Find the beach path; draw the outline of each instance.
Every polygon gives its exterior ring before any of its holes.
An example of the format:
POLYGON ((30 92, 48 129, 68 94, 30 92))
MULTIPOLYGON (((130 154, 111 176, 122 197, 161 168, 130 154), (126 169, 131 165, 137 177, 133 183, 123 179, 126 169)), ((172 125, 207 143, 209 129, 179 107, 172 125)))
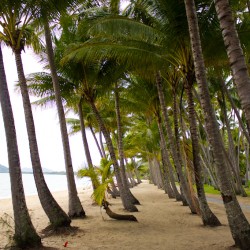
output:
MULTIPOLYGON (((138 220, 138 223, 134 222, 112 220, 97 206, 92 206, 91 193, 91 189, 83 190, 79 189, 79 196, 87 215, 87 219, 81 219, 73 220, 72 226, 79 228, 75 232, 74 230, 61 234, 45 236, 41 232, 48 224, 48 220, 39 203, 37 196, 31 196, 27 197, 27 203, 31 216, 34 225, 43 238, 42 241, 45 249, 56 249, 101 250, 126 250, 130 249, 143 250, 179 250, 187 248, 191 250, 205 249, 209 250, 236 249, 232 247, 234 243, 228 226, 225 211, 223 206, 219 201, 219 196, 213 195, 209 195, 209 206, 219 219, 223 225, 220 227, 214 228, 202 226, 201 219, 196 215, 192 215, 188 207, 184 207, 181 203, 167 197, 163 190, 157 189, 157 187, 145 181, 143 183, 131 189, 132 193, 138 198, 142 205, 138 206, 139 212, 134 214, 138 220), (63 247, 67 241, 67 247, 63 247)), ((130 214, 123 210, 120 199, 108 199, 112 205, 110 208, 115 212, 123 214, 130 214)), ((59 204, 67 211, 67 192, 56 192, 54 195, 59 204)), ((7 199, 5 200, 0 200, 0 217, 4 212, 11 215, 11 200, 7 199)), ((243 206, 243 211, 250 222, 250 211, 248 207, 250 204, 250 198, 243 198, 239 197, 240 202, 243 206)), ((4 234, 6 229, 0 228, 0 250, 4 247, 7 242, 7 238, 4 234)))

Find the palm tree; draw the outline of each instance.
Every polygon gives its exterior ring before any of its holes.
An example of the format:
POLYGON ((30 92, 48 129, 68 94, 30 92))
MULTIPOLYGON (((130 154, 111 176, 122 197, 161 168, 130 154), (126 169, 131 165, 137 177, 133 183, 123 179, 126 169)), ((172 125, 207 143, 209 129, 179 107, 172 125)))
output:
POLYGON ((190 35, 192 50, 194 61, 196 78, 200 92, 201 104, 205 114, 205 123, 211 146, 213 150, 217 173, 222 197, 226 210, 228 220, 232 235, 236 246, 238 246, 242 249, 248 249, 250 244, 250 226, 236 198, 231 186, 229 170, 222 150, 224 146, 221 137, 218 125, 212 105, 210 99, 206 78, 206 72, 202 53, 200 36, 199 33, 198 23, 194 0, 185 0, 185 4, 190 35))
POLYGON ((157 90, 155 84, 148 80, 138 77, 140 76, 134 77, 133 75, 134 80, 131 81, 130 85, 125 94, 129 104, 130 101, 130 108, 135 114, 139 113, 143 115, 149 119, 154 119, 157 123, 160 139, 161 159, 162 157, 163 174, 165 183, 164 184, 164 188, 170 199, 171 198, 176 198, 177 200, 181 200, 180 195, 176 187, 174 178, 173 169, 170 159, 169 153, 167 147, 161 114, 161 112, 157 90), (144 101, 147 100, 147 102, 144 101))
POLYGON ((248 126, 249 128, 250 124, 250 80, 247 66, 241 45, 236 28, 232 13, 229 2, 228 0, 214 0, 214 2, 222 33, 223 38, 227 53, 231 68, 233 76, 237 89, 238 94, 241 102, 242 107, 245 113, 248 126))
POLYGON ((205 194, 203 181, 202 180, 202 168, 200 156, 200 150, 198 134, 197 126, 197 122, 195 113, 193 91, 193 86, 195 81, 195 77, 194 66, 191 52, 191 48, 187 45, 183 47, 180 46, 180 49, 173 54, 173 61, 176 61, 175 68, 182 64, 179 71, 183 74, 184 87, 186 91, 187 95, 188 111, 188 117, 190 126, 190 130, 192 145, 193 162, 194 168, 194 173, 197 192, 198 197, 200 206, 202 220, 204 225, 216 226, 221 225, 217 217, 213 214, 208 205, 205 194))
POLYGON ((180 160, 178 157, 177 152, 177 146, 175 142, 174 143, 173 133, 171 127, 166 104, 164 94, 162 83, 162 81, 160 73, 157 73, 156 78, 156 84, 158 92, 161 107, 165 126, 166 128, 168 138, 170 141, 170 145, 172 156, 174 160, 174 163, 177 169, 178 174, 180 179, 181 186, 183 190, 184 196, 188 203, 192 213, 197 213, 197 207, 195 201, 194 203, 194 198, 191 193, 186 180, 182 171, 180 160))
POLYGON ((7 143, 8 156, 10 177, 12 198, 12 203, 14 214, 15 231, 14 236, 14 240, 18 247, 39 247, 41 244, 41 239, 38 234, 37 234, 29 216, 28 209, 26 204, 23 186, 22 179, 17 141, 13 115, 12 110, 8 89, 5 73, 2 52, 0 45, 0 98, 2 111, 7 143))
MULTIPOLYGON (((81 98, 78 105, 78 109, 80 121, 81 132, 82 136, 83 144, 85 152, 85 155, 87 160, 88 166, 89 169, 93 168, 93 165, 91 156, 90 152, 87 138, 86 133, 85 123, 84 119, 84 115, 82 105, 82 98, 81 98)), ((93 189, 95 189, 96 188, 94 182, 92 182, 93 189)))
POLYGON ((24 4, 20 1, 15 1, 14 8, 12 9, 13 5, 12 1, 1 1, 0 9, 2 10, 0 16, 3 21, 0 23, 3 28, 3 33, 0 33, 0 39, 4 41, 11 48, 14 53, 15 57, 19 81, 23 102, 25 118, 29 141, 30 153, 34 176, 39 198, 43 208, 49 219, 52 226, 56 227, 61 226, 69 226, 71 221, 52 196, 48 188, 43 175, 39 154, 32 111, 23 67, 22 62, 21 54, 26 44, 31 39, 32 31, 28 26, 31 20, 31 8, 30 3, 24 4), (19 23, 24 20, 22 27, 19 27, 19 23))
POLYGON ((118 83, 115 83, 115 91, 114 89, 115 95, 115 107, 117 123, 117 127, 118 143, 118 151, 120 163, 121 173, 124 188, 128 190, 128 194, 132 203, 135 204, 140 205, 139 201, 135 198, 131 192, 130 192, 128 184, 128 180, 126 176, 126 172, 124 163, 125 159, 123 145, 123 136, 122 125, 120 107, 120 103, 119 90, 118 83))
POLYGON ((68 136, 65 116, 63 107, 56 66, 54 56, 53 47, 49 22, 58 15, 60 11, 64 11, 75 1, 71 1, 65 0, 66 1, 61 1, 56 0, 50 1, 37 0, 36 6, 39 10, 39 17, 38 21, 41 21, 44 30, 46 46, 46 51, 49 63, 53 84, 58 115, 59 119, 63 148, 67 178, 68 185, 69 203, 69 208, 68 215, 72 218, 81 217, 85 217, 85 212, 78 196, 75 182, 72 161, 68 136))
MULTIPOLYGON (((72 77, 72 78, 78 85, 80 84, 79 88, 79 92, 80 92, 84 99, 90 106, 94 115, 95 115, 100 128, 103 133, 110 152, 111 158, 115 164, 115 170, 117 181, 118 186, 123 203, 126 210, 133 211, 138 211, 134 204, 130 200, 130 196, 128 192, 122 185, 122 180, 120 174, 119 166, 116 157, 115 152, 110 135, 101 116, 96 104, 96 95, 98 87, 97 84, 98 80, 97 75, 98 73, 96 65, 93 64, 88 67, 84 66, 84 68, 82 64, 72 64, 71 62, 70 67, 71 70, 67 70, 63 73, 67 74, 68 71, 68 77, 72 77), (83 72, 83 74, 79 74, 79 72, 83 72), (109 140, 109 145, 107 142, 109 140)), ((63 67, 67 69, 68 64, 63 67)), ((103 79, 102 75, 100 75, 100 79, 103 79)), ((65 85, 65 86, 67 90, 67 86, 65 85)))

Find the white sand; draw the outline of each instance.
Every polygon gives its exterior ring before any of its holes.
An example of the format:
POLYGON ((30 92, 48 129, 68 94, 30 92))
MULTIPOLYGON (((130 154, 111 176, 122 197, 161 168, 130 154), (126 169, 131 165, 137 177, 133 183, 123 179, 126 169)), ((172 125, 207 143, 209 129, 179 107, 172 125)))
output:
MULTIPOLYGON (((102 249, 117 250, 130 249, 161 250, 187 249, 191 250, 200 249, 215 250, 230 249, 234 243, 228 226, 224 208, 222 204, 209 202, 211 208, 224 226, 213 228, 202 226, 201 219, 196 215, 192 215, 187 207, 182 206, 181 203, 168 199, 166 194, 153 185, 145 182, 130 190, 143 205, 138 206, 139 212, 134 214, 137 218, 139 222, 120 221, 112 220, 97 206, 92 206, 91 194, 91 190, 79 190, 79 196, 87 215, 87 219, 81 219, 73 220, 71 225, 79 228, 76 232, 72 232, 46 237, 42 239, 44 249, 67 249, 89 250, 102 249), (67 248, 63 247, 66 241, 68 241, 67 248)), ((39 234, 42 236, 41 232, 48 224, 48 220, 41 207, 37 196, 28 196, 27 203, 33 223, 39 234)), ((0 200, 0 217, 5 213, 12 214, 12 207, 10 198, 5 200, 0 200)), ((115 212, 123 214, 129 214, 122 207, 120 199, 108 199, 112 205, 110 208, 115 212)), ((60 205, 67 211, 67 192, 58 192, 53 194, 60 205)), ((6 229, 0 228, 0 249, 4 248, 8 240, 4 233, 6 229)), ((250 205, 250 198, 239 198, 241 203, 250 205)), ((244 209, 245 214, 250 222, 250 209, 244 209)), ((209 197, 218 198, 220 196, 213 195, 209 197)))

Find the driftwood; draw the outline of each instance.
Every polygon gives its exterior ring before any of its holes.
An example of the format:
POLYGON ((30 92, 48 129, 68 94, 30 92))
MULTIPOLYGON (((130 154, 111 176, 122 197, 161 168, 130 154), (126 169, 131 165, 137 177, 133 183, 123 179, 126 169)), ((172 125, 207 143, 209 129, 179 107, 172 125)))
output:
POLYGON ((110 218, 112 218, 118 220, 123 220, 134 221, 138 222, 135 216, 131 215, 123 215, 112 212, 110 208, 109 207, 109 203, 107 201, 103 201, 103 207, 106 211, 106 212, 110 218))

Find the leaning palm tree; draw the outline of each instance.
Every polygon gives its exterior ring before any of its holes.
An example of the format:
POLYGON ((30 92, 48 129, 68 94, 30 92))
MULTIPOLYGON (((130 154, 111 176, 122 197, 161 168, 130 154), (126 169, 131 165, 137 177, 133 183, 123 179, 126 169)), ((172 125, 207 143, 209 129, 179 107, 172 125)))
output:
POLYGON ((15 231, 14 236, 14 241, 18 247, 39 247, 41 244, 41 239, 36 232, 29 215, 28 210, 25 199, 20 164, 15 127, 13 114, 10 100, 6 78, 5 73, 2 52, 0 45, 0 98, 2 111, 5 130, 7 143, 8 156, 10 177, 12 198, 12 202, 14 214, 15 231))
POLYGON ((218 176, 222 199, 225 207, 230 228, 236 246, 238 246, 242 249, 249 249, 250 243, 250 226, 237 200, 231 185, 229 170, 227 166, 225 157, 222 150, 224 146, 222 140, 219 129, 214 110, 211 103, 206 77, 206 73, 204 61, 201 47, 201 43, 196 12, 195 4, 193 0, 185 0, 185 4, 189 28, 191 45, 193 54, 196 78, 200 92, 201 104, 205 114, 205 123, 211 146, 213 150, 216 167, 216 171, 218 176))
POLYGON ((187 94, 188 111, 188 115, 190 127, 190 131, 192 144, 192 151, 193 157, 194 173, 197 192, 201 213, 202 220, 204 225, 216 226, 221 225, 218 219, 212 212, 209 207, 206 199, 204 187, 202 179, 202 168, 200 154, 200 150, 198 134, 197 123, 195 113, 193 91, 193 86, 195 81, 195 77, 194 66, 191 52, 191 48, 187 45, 185 46, 180 46, 179 51, 177 50, 173 53, 173 57, 172 62, 176 68, 180 65, 182 65, 179 72, 181 72, 183 77, 183 84, 187 94))
POLYGON ((53 47, 52 38, 50 26, 50 22, 56 19, 61 13, 59 12, 66 12, 64 11, 76 1, 64 0, 56 0, 50 1, 40 0, 36 0, 34 5, 38 10, 36 14, 37 20, 41 28, 42 25, 44 31, 47 57, 48 57, 50 71, 51 73, 57 109, 60 126, 63 148, 65 163, 66 172, 68 185, 69 203, 69 209, 68 214, 71 218, 78 217, 85 217, 85 212, 79 199, 76 187, 73 168, 70 148, 65 116, 63 107, 62 102, 61 94, 55 61, 53 47))
POLYGON ((123 144, 123 127, 121 115, 120 104, 120 97, 118 84, 116 81, 115 86, 115 91, 114 89, 115 95, 115 106, 117 125, 117 134, 118 140, 117 138, 118 144, 118 152, 120 164, 121 174, 123 182, 124 188, 128 190, 128 195, 129 195, 132 202, 132 203, 140 205, 139 201, 133 196, 129 189, 128 180, 126 176, 125 161, 124 149, 123 144))
POLYGON ((5 1, 1 1, 0 6, 1 11, 0 14, 0 18, 2 21, 0 24, 4 30, 0 34, 0 40, 3 40, 12 50, 15 56, 19 82, 22 96, 25 118, 27 130, 32 164, 34 176, 39 198, 43 208, 49 219, 53 227, 63 226, 69 226, 71 221, 52 196, 46 184, 42 170, 36 137, 34 121, 25 77, 22 62, 21 54, 27 44, 28 46, 30 41, 31 43, 33 33, 31 28, 28 26, 32 20, 31 11, 31 3, 23 4, 22 1, 5 1), (19 27, 20 23, 24 24, 19 27))

